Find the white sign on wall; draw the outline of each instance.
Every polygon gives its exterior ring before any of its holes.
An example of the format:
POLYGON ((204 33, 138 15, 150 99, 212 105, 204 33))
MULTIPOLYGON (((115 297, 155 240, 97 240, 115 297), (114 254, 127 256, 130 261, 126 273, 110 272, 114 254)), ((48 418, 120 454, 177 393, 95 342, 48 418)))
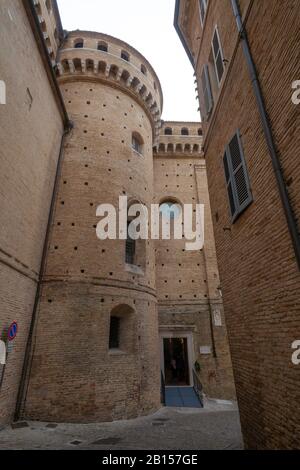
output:
POLYGON ((5 365, 6 361, 6 347, 5 343, 1 340, 0 341, 0 363, 1 365, 5 365))
POLYGON ((215 326, 219 327, 222 326, 222 319, 220 310, 214 310, 213 313, 214 322, 215 326))

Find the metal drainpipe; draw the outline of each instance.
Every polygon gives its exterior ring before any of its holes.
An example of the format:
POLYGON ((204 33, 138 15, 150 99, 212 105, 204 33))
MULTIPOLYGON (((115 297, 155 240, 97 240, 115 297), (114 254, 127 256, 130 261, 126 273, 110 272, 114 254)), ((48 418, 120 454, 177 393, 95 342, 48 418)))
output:
POLYGON ((31 356, 33 340, 33 335, 37 319, 37 313, 43 279, 46 263, 51 227, 55 206, 56 198, 60 177, 63 158, 64 143, 66 135, 70 132, 74 125, 69 121, 68 125, 65 129, 62 136, 58 161, 54 183, 48 219, 46 233, 44 242, 41 262, 38 281, 32 315, 25 353, 23 366, 19 389, 18 393, 15 413, 14 418, 16 422, 20 418, 22 413, 22 403, 26 401, 26 397, 29 383, 29 379, 32 362, 32 356, 31 356))
POLYGON ((299 270, 300 268, 300 239, 296 219, 291 204, 286 186, 273 136, 262 93, 253 58, 251 52, 245 27, 244 27, 240 11, 238 0, 231 0, 232 7, 241 41, 244 54, 247 64, 257 103, 261 119, 263 129, 268 147, 281 199, 294 249, 299 270))

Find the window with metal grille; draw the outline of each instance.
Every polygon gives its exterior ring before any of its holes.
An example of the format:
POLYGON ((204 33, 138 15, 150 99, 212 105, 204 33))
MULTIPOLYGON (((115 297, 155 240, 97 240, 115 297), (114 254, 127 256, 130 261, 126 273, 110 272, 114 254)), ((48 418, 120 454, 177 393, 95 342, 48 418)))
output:
POLYGON ((224 168, 231 214, 233 222, 244 211, 253 200, 250 185, 249 178, 242 146, 239 132, 237 131, 227 147, 226 147, 223 159, 224 168))
POLYGON ((128 222, 127 226, 127 230, 126 249, 126 263, 129 264, 135 264, 136 243, 136 240, 132 239, 129 234, 129 228, 130 222, 128 222))
POLYGON ((200 13, 201 23, 203 27, 205 16, 206 16, 206 12, 208 3, 208 0, 199 0, 199 5, 200 13))
POLYGON ((222 79, 224 71, 224 59, 222 50, 218 31, 218 30, 216 26, 214 33, 212 44, 212 49, 214 61, 215 68, 218 84, 219 86, 222 79))
POLYGON ((202 117, 206 120, 207 120, 213 108, 213 103, 214 105, 211 86, 209 73, 209 69, 207 64, 205 64, 203 68, 201 79, 202 85, 203 96, 205 108, 205 116, 202 117))
POLYGON ((120 345, 120 318, 118 317, 112 316, 110 319, 110 323, 109 342, 109 349, 118 349, 120 345))

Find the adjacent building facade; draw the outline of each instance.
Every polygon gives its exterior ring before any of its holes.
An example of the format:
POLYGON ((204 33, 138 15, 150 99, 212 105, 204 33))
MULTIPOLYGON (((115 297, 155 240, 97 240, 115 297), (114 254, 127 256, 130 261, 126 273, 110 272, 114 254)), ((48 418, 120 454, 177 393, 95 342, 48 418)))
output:
POLYGON ((300 144, 299 129, 299 107, 292 102, 292 83, 300 77, 299 46, 300 9, 297 1, 255 0, 226 1, 204 0, 178 0, 176 4, 175 25, 195 71, 202 119, 204 155, 207 167, 208 183, 221 283, 238 400, 245 443, 248 448, 271 449, 276 448, 299 449, 300 429, 299 387, 300 381, 300 368, 292 362, 292 343, 299 338, 300 322, 299 230, 300 202, 300 174, 297 156, 300 144))
POLYGON ((1 1, 1 40, 5 47, 0 50, 1 78, 7 85, 7 104, 1 106, 1 148, 2 202, 0 242, 1 292, 1 339, 7 348, 5 364, 0 365, 0 425, 22 418, 50 421, 92 422, 131 418, 156 411, 161 405, 161 374, 167 386, 193 386, 195 375, 201 380, 205 394, 215 398, 234 398, 235 394, 212 227, 200 123, 161 122, 163 96, 159 80, 150 63, 133 47, 109 35, 86 31, 63 32, 56 2, 47 0, 1 1), (205 204, 205 242, 201 251, 185 252, 184 240, 131 240, 127 233, 132 217, 128 215, 123 221, 125 232, 121 238, 100 241, 97 235, 98 220, 104 215, 98 208, 100 204, 111 204, 118 210, 120 197, 126 197, 129 208, 141 203, 150 210, 152 204, 205 204), (14 320, 19 324, 16 339, 8 345, 7 329, 14 320), (177 362, 177 373, 172 375, 170 365, 177 362), (16 62, 22 74, 16 72, 16 62))
POLYGON ((231 363, 225 324, 213 233, 210 206, 207 187, 206 165, 202 150, 202 128, 199 123, 183 122, 164 122, 162 126, 157 144, 154 148, 154 201, 164 209, 173 204, 180 206, 192 204, 194 213, 196 204, 204 204, 204 245, 201 250, 187 251, 185 239, 158 240, 155 247, 156 255, 156 276, 160 345, 161 367, 165 375, 166 385, 179 384, 183 386, 193 384, 193 372, 196 368, 205 392, 209 397, 221 397, 229 399, 235 397, 231 363), (183 370, 174 379, 172 375, 171 360, 174 356, 179 358, 179 365, 185 358, 183 370))

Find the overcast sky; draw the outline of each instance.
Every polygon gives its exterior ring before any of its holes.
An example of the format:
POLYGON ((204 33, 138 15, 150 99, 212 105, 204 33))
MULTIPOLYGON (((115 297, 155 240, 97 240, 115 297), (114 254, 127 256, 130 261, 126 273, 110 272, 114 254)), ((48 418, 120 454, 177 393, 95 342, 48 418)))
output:
POLYGON ((162 84, 164 100, 163 120, 196 121, 200 120, 200 115, 197 111, 198 105, 196 94, 192 67, 173 26, 175 0, 58 0, 61 15, 64 29, 71 30, 78 29, 96 31, 106 33, 121 39, 133 46, 144 55, 154 68, 162 84))

